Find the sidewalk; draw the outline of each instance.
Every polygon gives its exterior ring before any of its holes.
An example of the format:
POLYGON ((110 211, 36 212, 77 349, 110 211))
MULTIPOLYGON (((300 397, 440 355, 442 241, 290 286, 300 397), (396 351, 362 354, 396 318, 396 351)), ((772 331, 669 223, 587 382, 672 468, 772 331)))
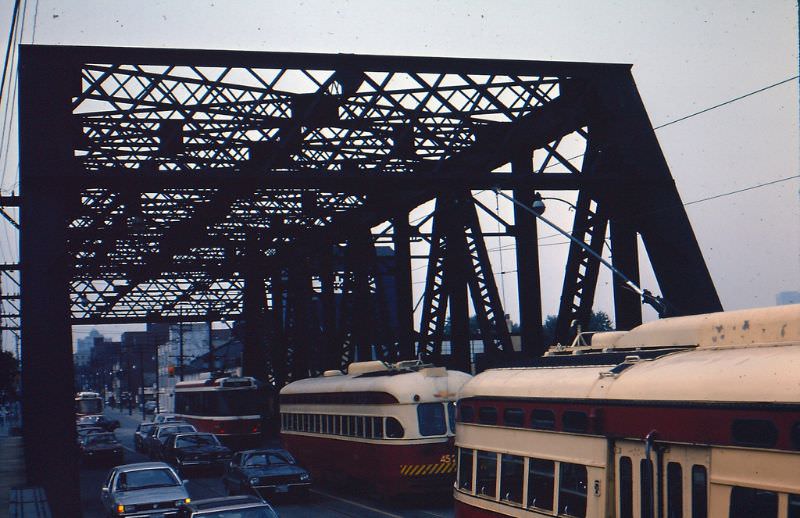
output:
POLYGON ((11 436, 10 434, 12 423, 0 423, 0 516, 7 516, 9 512, 10 492, 12 487, 25 486, 26 480, 23 444, 23 440, 21 436, 11 436))

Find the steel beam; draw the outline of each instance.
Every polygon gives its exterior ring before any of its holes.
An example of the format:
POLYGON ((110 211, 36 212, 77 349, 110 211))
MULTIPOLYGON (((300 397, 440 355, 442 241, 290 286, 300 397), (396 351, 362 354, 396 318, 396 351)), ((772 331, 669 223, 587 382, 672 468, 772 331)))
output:
POLYGON ((65 224, 78 194, 62 168, 74 158, 68 138, 53 139, 46 137, 72 127, 70 107, 74 86, 80 82, 75 70, 61 65, 45 67, 31 59, 30 53, 23 50, 20 56, 19 80, 20 88, 20 120, 25 121, 20 130, 20 189, 24 196, 20 216, 21 230, 20 257, 25 266, 21 271, 22 333, 24 337, 22 352, 23 412, 26 473, 29 484, 44 487, 53 516, 70 518, 81 515, 75 428, 72 341, 69 317, 69 261, 65 254, 67 240, 65 224))

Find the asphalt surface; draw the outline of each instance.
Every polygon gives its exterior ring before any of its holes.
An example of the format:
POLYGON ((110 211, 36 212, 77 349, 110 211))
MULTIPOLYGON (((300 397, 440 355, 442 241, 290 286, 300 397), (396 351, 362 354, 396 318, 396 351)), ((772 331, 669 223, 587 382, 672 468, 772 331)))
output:
MULTIPOLYGON (((454 516, 451 494, 409 497, 386 500, 370 495, 364 488, 345 485, 336 486, 316 484, 307 498, 287 497, 270 502, 282 518, 333 517, 384 518, 388 517, 419 518, 449 518, 454 516)), ((100 488, 111 466, 81 465, 80 476, 82 506, 85 518, 104 518, 105 514, 100 502, 100 488)), ((120 412, 115 409, 107 409, 105 413, 110 418, 119 420, 122 426, 114 432, 125 448, 125 463, 149 461, 146 456, 134 450, 133 435, 137 425, 141 422, 141 413, 129 416, 127 410, 120 412)), ((223 496, 225 493, 220 475, 209 475, 190 476, 187 486, 190 497, 194 500, 223 496)))

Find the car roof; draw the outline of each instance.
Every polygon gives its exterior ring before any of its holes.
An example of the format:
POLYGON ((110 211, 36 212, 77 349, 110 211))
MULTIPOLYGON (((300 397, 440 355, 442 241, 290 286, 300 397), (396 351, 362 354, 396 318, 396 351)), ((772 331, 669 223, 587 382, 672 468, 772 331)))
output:
POLYGON ((247 450, 240 451, 241 455, 246 455, 266 453, 290 453, 286 449, 274 447, 272 448, 262 448, 247 450))
POLYGON ((127 472, 137 471, 151 469, 162 469, 164 468, 172 470, 172 468, 167 464, 163 462, 144 462, 138 463, 127 464, 115 467, 118 473, 127 472))
POLYGON ((221 510, 236 505, 250 505, 254 506, 259 505, 261 506, 266 505, 268 506, 267 502, 257 497, 250 495, 242 495, 240 496, 234 496, 213 498, 193 501, 185 506, 195 511, 221 510))

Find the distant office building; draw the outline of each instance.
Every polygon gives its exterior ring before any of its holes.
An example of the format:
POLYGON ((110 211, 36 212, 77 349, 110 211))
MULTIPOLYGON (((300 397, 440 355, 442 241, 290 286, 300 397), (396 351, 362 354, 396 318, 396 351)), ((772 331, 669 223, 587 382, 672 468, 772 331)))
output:
POLYGON ((777 306, 778 305, 795 304, 800 303, 800 291, 784 291, 777 294, 776 299, 777 306))
POLYGON ((96 339, 100 339, 102 343, 103 337, 96 329, 92 329, 85 338, 79 338, 76 342, 76 349, 74 355, 75 365, 79 367, 84 367, 89 364, 96 339))

